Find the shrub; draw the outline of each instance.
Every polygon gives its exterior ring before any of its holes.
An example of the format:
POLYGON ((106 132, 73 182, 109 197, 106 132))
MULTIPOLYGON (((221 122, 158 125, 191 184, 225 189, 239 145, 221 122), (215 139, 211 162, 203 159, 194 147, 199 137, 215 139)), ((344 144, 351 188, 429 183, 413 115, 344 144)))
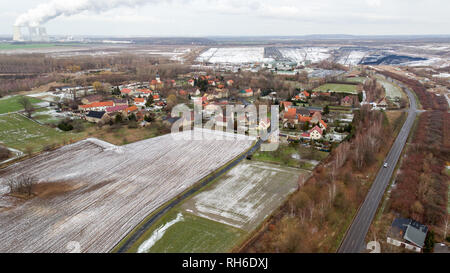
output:
POLYGON ((73 125, 68 121, 64 120, 66 121, 62 121, 58 124, 58 128, 63 131, 70 131, 74 129, 73 125))
POLYGON ((2 146, 0 146, 0 160, 6 159, 10 157, 11 153, 6 147, 2 146))

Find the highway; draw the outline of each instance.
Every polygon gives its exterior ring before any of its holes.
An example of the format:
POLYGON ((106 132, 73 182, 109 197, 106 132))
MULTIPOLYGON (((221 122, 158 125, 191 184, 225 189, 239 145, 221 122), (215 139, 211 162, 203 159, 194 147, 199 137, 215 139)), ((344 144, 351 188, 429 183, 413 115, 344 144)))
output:
POLYGON ((415 120, 417 112, 417 107, 415 98, 413 94, 408 88, 401 84, 399 84, 405 91, 408 96, 410 102, 410 106, 407 118, 393 145, 384 162, 389 163, 387 168, 381 167, 363 203, 359 209, 338 250, 338 253, 358 253, 366 249, 365 240, 367 233, 375 215, 378 207, 385 192, 406 142, 415 120))

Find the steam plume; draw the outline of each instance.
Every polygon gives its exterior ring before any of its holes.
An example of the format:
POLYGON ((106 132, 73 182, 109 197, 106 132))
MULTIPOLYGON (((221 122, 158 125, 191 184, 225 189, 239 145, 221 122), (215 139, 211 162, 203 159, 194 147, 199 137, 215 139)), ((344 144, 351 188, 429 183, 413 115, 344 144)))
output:
POLYGON ((25 13, 20 15, 16 20, 14 25, 22 27, 36 27, 60 16, 71 16, 86 11, 102 12, 121 6, 133 7, 149 3, 161 2, 163 0, 53 0, 46 3, 40 4, 36 7, 29 10, 25 13))

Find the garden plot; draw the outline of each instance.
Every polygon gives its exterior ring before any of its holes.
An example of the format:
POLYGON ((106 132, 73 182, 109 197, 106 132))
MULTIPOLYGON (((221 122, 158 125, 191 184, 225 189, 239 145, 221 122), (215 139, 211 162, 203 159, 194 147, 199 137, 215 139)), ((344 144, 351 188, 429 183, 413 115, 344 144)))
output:
POLYGON ((268 62, 274 61, 272 58, 264 58, 264 47, 235 47, 231 48, 211 48, 201 54, 196 60, 200 62, 219 63, 229 63, 236 64, 245 63, 268 62))
POLYGON ((303 48, 279 48, 279 50, 283 56, 283 57, 295 62, 302 62, 309 61, 315 63, 325 60, 331 57, 330 51, 333 48, 313 47, 307 47, 303 48))
MULTIPOLYGON (((20 174, 27 174, 38 181, 33 187, 34 197, 0 213, 0 252, 66 252, 68 243, 74 241, 80 244, 82 252, 108 252, 129 232, 148 215, 156 209, 193 185, 202 178, 250 148, 255 140, 244 136, 231 135, 233 140, 215 140, 211 139, 220 132, 202 130, 206 140, 176 140, 170 135, 153 138, 120 147, 95 139, 84 140, 15 164, 1 171, 0 188, 4 190, 7 179, 20 174)), ((183 136, 192 132, 177 133, 183 136)))
POLYGON ((38 151, 44 147, 42 146, 57 144, 74 139, 80 139, 81 135, 76 133, 59 131, 55 129, 41 125, 36 122, 31 120, 24 116, 19 114, 12 114, 6 115, 0 115, 0 142, 9 147, 25 152, 29 147, 34 151, 38 151))
POLYGON ((251 232, 268 216, 278 207, 280 206, 288 195, 297 189, 299 176, 302 175, 308 176, 309 172, 287 167, 283 167, 271 164, 259 162, 244 161, 232 169, 224 176, 214 183, 212 187, 206 191, 200 193, 183 204, 182 207, 186 212, 194 214, 198 216, 251 232))

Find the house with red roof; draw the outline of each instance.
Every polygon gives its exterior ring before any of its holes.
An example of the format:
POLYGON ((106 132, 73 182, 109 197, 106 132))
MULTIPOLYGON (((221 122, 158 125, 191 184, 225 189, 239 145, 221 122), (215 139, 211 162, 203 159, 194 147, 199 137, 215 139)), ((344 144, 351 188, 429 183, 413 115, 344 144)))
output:
POLYGON ((299 95, 294 96, 293 100, 296 101, 306 101, 307 99, 310 95, 307 91, 303 91, 298 94, 299 95))
POLYGON ((122 89, 121 90, 121 94, 124 95, 132 95, 133 93, 134 92, 130 89, 128 88, 124 88, 122 89))
POLYGON ((244 97, 249 97, 253 96, 253 92, 252 88, 250 88, 248 89, 242 90, 239 92, 239 96, 244 97))
POLYGON ((293 104, 292 102, 284 101, 282 101, 280 105, 284 108, 284 111, 288 111, 288 110, 293 104))
POLYGON ((353 98, 349 96, 345 96, 345 97, 341 99, 341 106, 346 106, 348 107, 353 105, 353 98))
POLYGON ((165 85, 161 82, 156 80, 152 80, 150 83, 150 89, 153 90, 159 89, 163 87, 165 85))
POLYGON ((90 104, 82 105, 79 106, 79 110, 84 111, 82 112, 91 111, 106 111, 106 108, 114 106, 114 102, 112 101, 108 101, 104 102, 95 102, 90 104))
POLYGON ((322 120, 322 115, 320 111, 316 111, 312 116, 311 123, 315 124, 320 122, 321 118, 322 120))
POLYGON ((115 105, 117 106, 108 107, 106 108, 106 112, 109 114, 120 112, 121 112, 128 108, 128 105, 115 105))
POLYGON ((298 122, 301 123, 311 122, 312 117, 300 115, 298 115, 298 122))
POLYGON ((316 126, 310 130, 309 131, 310 138, 314 140, 318 140, 322 138, 323 134, 323 132, 321 128, 318 127, 320 126, 316 126))
POLYGON ((154 92, 149 89, 137 89, 136 92, 135 96, 136 95, 138 95, 142 97, 148 97, 153 94, 153 93, 154 92))
POLYGON ((284 120, 296 120, 297 118, 297 112, 295 108, 289 108, 288 111, 285 111, 283 117, 284 120))
POLYGON ((322 120, 320 120, 319 125, 319 126, 322 130, 326 130, 327 128, 327 124, 322 120))
POLYGON ((134 105, 133 106, 127 107, 124 111, 124 113, 128 115, 128 114, 133 113, 139 112, 138 111, 138 107, 134 105))
POLYGON ((145 98, 135 98, 134 101, 134 105, 138 106, 139 107, 145 107, 146 102, 145 98))

